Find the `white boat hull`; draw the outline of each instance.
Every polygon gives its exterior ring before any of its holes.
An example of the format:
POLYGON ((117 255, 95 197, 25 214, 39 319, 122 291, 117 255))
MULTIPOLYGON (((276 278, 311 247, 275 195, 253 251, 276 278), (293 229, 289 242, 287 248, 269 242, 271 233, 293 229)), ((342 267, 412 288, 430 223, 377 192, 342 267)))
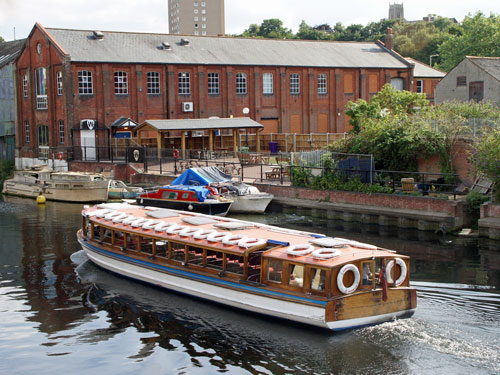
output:
POLYGON ((231 196, 234 200, 228 212, 239 213, 263 213, 273 198, 273 194, 261 193, 256 194, 251 194, 239 196, 231 196))
POLYGON ((262 314, 337 331, 383 322, 413 313, 414 310, 407 310, 395 313, 341 321, 325 322, 326 302, 306 298, 273 291, 263 288, 224 280, 220 278, 197 274, 184 270, 135 259, 123 255, 119 255, 98 248, 79 238, 79 241, 90 260, 98 266, 121 275, 165 288, 211 301, 262 314))

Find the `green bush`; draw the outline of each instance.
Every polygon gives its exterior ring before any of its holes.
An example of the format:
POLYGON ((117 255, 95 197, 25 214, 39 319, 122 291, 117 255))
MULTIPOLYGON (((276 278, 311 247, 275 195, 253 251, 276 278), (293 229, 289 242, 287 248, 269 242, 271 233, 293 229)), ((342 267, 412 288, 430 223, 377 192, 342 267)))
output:
POLYGON ((477 221, 480 217, 480 206, 485 202, 489 201, 489 197, 475 191, 472 191, 467 194, 466 199, 467 204, 466 209, 467 213, 469 217, 475 225, 472 226, 477 227, 477 221))

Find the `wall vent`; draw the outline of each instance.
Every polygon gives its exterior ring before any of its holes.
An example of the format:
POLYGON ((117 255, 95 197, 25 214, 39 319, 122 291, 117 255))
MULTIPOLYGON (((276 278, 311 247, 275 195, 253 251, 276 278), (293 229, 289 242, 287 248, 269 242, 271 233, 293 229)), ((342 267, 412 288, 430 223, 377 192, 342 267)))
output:
POLYGON ((103 32, 99 31, 93 31, 93 34, 94 38, 100 40, 104 38, 104 36, 103 32))

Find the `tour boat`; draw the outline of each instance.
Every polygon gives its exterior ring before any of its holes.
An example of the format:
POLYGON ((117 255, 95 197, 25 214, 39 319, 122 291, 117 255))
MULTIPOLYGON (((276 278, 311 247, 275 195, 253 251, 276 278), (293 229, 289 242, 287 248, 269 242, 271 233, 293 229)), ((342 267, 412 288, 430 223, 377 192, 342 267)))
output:
POLYGON ((337 331, 375 324, 411 316, 416 308, 416 290, 410 286, 409 258, 394 251, 355 241, 239 220, 174 210, 115 203, 108 203, 85 208, 82 212, 82 227, 76 235, 89 259, 100 267, 124 276, 195 297, 261 314, 337 331))
POLYGON ((222 216, 226 215, 233 201, 221 195, 213 188, 201 186, 177 185, 168 185, 159 188, 152 192, 145 192, 136 197, 137 204, 166 208, 191 211, 211 215, 222 216))
POLYGON ((30 169, 18 171, 14 172, 14 177, 5 181, 2 193, 5 194, 33 198, 43 195, 48 200, 71 202, 105 202, 108 198, 108 182, 102 174, 96 173, 72 172, 60 172, 51 170, 44 166, 38 166, 30 169))
POLYGON ((187 170, 171 183, 174 185, 185 185, 208 186, 216 188, 219 193, 230 198, 233 202, 229 209, 229 212, 238 213, 263 213, 273 198, 273 194, 262 192, 261 193, 257 187, 240 182, 233 182, 231 176, 224 173, 216 167, 203 167, 191 168, 187 170))

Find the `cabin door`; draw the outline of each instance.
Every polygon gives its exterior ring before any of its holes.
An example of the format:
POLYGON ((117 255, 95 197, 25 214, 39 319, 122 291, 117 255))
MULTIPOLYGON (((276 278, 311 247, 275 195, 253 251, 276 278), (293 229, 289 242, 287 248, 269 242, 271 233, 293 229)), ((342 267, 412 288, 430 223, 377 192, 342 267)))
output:
POLYGON ((81 141, 82 153, 82 160, 96 160, 96 155, 95 130, 80 130, 81 141))

